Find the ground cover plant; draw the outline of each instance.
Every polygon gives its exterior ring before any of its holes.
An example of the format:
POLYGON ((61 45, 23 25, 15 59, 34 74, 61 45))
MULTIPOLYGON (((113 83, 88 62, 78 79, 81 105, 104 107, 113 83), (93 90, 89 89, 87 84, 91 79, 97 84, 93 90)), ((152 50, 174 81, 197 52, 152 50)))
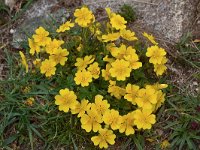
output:
MULTIPOLYGON (((158 119, 162 120, 162 115, 173 113, 178 108, 173 103, 174 99, 167 101, 171 107, 168 112, 164 112, 164 107, 161 107, 165 100, 165 93, 170 92, 171 87, 167 88, 166 79, 162 77, 166 70, 166 65, 167 60, 165 50, 159 46, 152 35, 145 33, 141 33, 146 39, 146 43, 141 43, 140 38, 132 31, 126 27, 126 19, 106 8, 108 19, 100 23, 95 21, 95 17, 87 7, 83 7, 74 11, 74 18, 59 26, 54 30, 41 27, 37 28, 34 35, 30 36, 27 43, 24 47, 24 51, 17 54, 12 55, 5 50, 7 61, 9 65, 8 76, 7 80, 0 82, 4 84, 1 88, 4 92, 0 95, 6 100, 1 106, 1 143, 2 147, 9 149, 8 144, 19 145, 25 141, 28 133, 30 145, 24 145, 35 149, 41 144, 44 149, 55 149, 67 145, 67 148, 76 149, 84 148, 91 149, 96 149, 92 145, 107 149, 109 145, 118 145, 120 139, 125 139, 118 148, 125 149, 134 145, 139 149, 144 149, 144 137, 150 137, 146 140, 156 144, 157 148, 164 148, 169 146, 168 140, 162 139, 163 143, 160 145, 156 143, 157 137, 152 128, 158 119), (8 135, 3 134, 5 130, 9 130, 8 135), (17 139, 18 143, 14 143, 17 139), (34 143, 38 143, 36 147, 34 143)), ((194 118, 189 115, 185 116, 180 120, 174 121, 182 112, 189 111, 185 109, 179 114, 174 114, 174 120, 167 122, 166 129, 169 129, 172 134, 169 139, 177 139, 170 145, 183 147, 188 143, 190 150, 196 146, 192 139, 199 139, 197 126, 194 131, 188 133, 189 121, 197 122, 199 117, 194 118), (180 127, 176 126, 180 123, 180 127)), ((191 106, 198 105, 197 99, 189 96, 185 99, 191 99, 191 104, 187 105, 188 109, 192 109, 191 106)), ((180 101, 184 104, 185 100, 180 97, 180 101)))

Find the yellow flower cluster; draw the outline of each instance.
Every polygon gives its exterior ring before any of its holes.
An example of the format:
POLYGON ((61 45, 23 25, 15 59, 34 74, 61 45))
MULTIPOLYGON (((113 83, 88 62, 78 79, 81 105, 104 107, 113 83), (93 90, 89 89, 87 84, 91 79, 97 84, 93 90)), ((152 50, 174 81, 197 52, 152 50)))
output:
POLYGON ((161 75, 166 71, 167 67, 165 65, 167 62, 167 58, 165 57, 166 53, 164 49, 159 47, 156 45, 154 46, 148 47, 147 49, 146 56, 149 57, 150 57, 149 62, 153 64, 154 66, 154 72, 155 72, 157 76, 161 75))
POLYGON ((87 131, 85 132, 98 132, 99 134, 98 136, 94 136, 90 139, 94 142, 94 145, 99 145, 100 148, 107 148, 108 144, 114 144, 116 136, 112 130, 119 130, 120 133, 125 133, 127 136, 135 133, 135 129, 151 129, 152 125, 156 122, 156 117, 152 112, 158 109, 164 101, 164 95, 162 92, 162 88, 166 88, 168 85, 158 84, 152 85, 146 85, 146 88, 139 89, 139 86, 128 84, 124 93, 124 98, 131 102, 134 105, 138 105, 138 109, 128 113, 127 115, 120 115, 119 111, 114 109, 110 109, 110 105, 106 99, 101 95, 95 95, 94 103, 90 103, 88 99, 84 99, 79 102, 74 92, 68 89, 64 89, 60 90, 60 94, 55 96, 55 104, 59 106, 59 110, 66 112, 70 110, 72 114, 77 114, 80 119, 81 123, 81 127, 87 131))
MULTIPOLYGON (((114 13, 107 7, 106 10, 109 20, 104 26, 95 20, 94 15, 87 7, 83 7, 74 11, 75 20, 68 21, 63 24, 56 30, 57 34, 61 33, 68 38, 62 38, 62 36, 53 36, 60 39, 52 38, 49 32, 42 27, 37 28, 34 34, 28 41, 30 49, 30 54, 35 57, 33 63, 35 69, 39 69, 40 73, 45 75, 46 77, 50 77, 58 72, 62 77, 73 76, 73 80, 75 84, 60 90, 55 97, 55 104, 58 105, 58 109, 66 113, 70 112, 80 118, 81 127, 87 132, 97 132, 97 134, 91 138, 95 146, 102 148, 108 148, 109 144, 114 145, 117 132, 123 133, 128 136, 135 133, 136 130, 140 130, 151 129, 152 125, 156 123, 156 110, 164 103, 165 95, 162 90, 168 85, 158 83, 151 85, 141 84, 133 78, 135 71, 142 70, 143 64, 143 59, 139 56, 140 52, 135 48, 134 44, 128 46, 124 44, 138 40, 134 32, 126 28, 127 21, 123 17, 118 14, 114 13), (120 112, 120 109, 113 109, 113 104, 117 102, 121 101, 129 106, 127 110, 125 110, 126 114, 120 112), (85 95, 81 97, 82 89, 88 90, 86 92, 91 92, 91 96, 85 95), (74 27, 82 29, 75 32, 64 35, 74 27), (70 39, 75 42, 71 46, 66 39, 70 39), (96 93, 102 91, 101 95, 96 93), (106 30, 102 28, 106 26, 106 30), (77 34, 80 30, 81 34, 77 34), (92 93, 93 89, 96 92, 92 93), (90 98, 93 95, 97 96, 90 98)), ((154 65, 154 70, 157 75, 162 75, 166 69, 165 63, 167 62, 166 53, 164 49, 160 48, 152 36, 145 33, 143 35, 155 45, 147 48, 146 56, 150 58, 148 61, 154 65)), ((26 69, 28 73, 28 65, 24 55, 21 51, 22 64, 26 69)), ((56 76, 58 79, 60 76, 56 76)))
POLYGON ((100 70, 99 65, 97 62, 94 62, 94 58, 91 54, 90 56, 86 56, 83 58, 77 58, 76 61, 75 65, 77 68, 77 73, 75 75, 75 79, 74 77, 75 82, 77 85, 81 85, 82 87, 87 86, 88 86, 90 82, 92 82, 93 77, 94 79, 98 79, 100 74, 100 70))
MULTIPOLYGON (((49 32, 44 29, 43 27, 38 27, 40 28, 36 29, 35 33, 32 37, 32 39, 29 38, 28 40, 30 49, 30 51, 29 51, 31 55, 36 55, 37 58, 33 61, 33 65, 34 64, 36 68, 40 68, 40 71, 43 75, 44 73, 46 77, 51 77, 49 76, 55 75, 56 69, 56 65, 60 64, 60 65, 64 66, 66 61, 67 61, 67 57, 69 54, 68 50, 64 48, 60 47, 64 44, 64 41, 56 39, 52 39, 49 37, 49 32), (41 57, 42 58, 38 57, 43 55, 47 55, 49 57, 45 58, 41 57), (41 55, 38 54, 41 53, 41 55)), ((58 32, 63 32, 67 30, 69 30, 70 27, 73 27, 73 25, 68 22, 66 22, 66 23, 60 27, 57 31, 58 32), (69 24, 68 28, 67 25, 66 24, 68 24, 69 24)))
POLYGON ((157 42, 156 42, 154 37, 152 35, 148 34, 145 31, 143 34, 144 38, 145 37, 153 44, 155 45, 147 48, 146 56, 149 57, 150 57, 149 62, 153 64, 154 66, 154 72, 155 72, 157 76, 164 75, 162 74, 166 71, 167 67, 164 65, 167 63, 166 52, 164 49, 159 47, 157 42))

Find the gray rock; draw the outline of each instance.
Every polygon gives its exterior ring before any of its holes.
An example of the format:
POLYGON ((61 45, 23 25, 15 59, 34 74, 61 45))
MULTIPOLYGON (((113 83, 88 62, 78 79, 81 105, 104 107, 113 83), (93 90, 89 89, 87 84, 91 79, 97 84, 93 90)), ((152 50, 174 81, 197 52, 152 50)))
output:
MULTIPOLYGON (((196 15, 194 14, 198 11, 197 7, 200 0, 82 0, 85 4, 90 6, 92 10, 94 10, 99 7, 105 8, 106 7, 111 7, 114 11, 118 11, 121 5, 125 4, 123 3, 129 4, 135 8, 138 18, 137 22, 143 26, 147 27, 150 32, 161 35, 163 36, 161 38, 169 40, 173 42, 178 42, 182 35, 188 31, 191 31, 196 15)), ((18 25, 13 34, 13 41, 12 45, 16 48, 20 48, 21 43, 27 40, 27 37, 30 37, 34 32, 34 30, 40 26, 44 26, 46 29, 51 30, 56 28, 56 22, 60 24, 67 20, 70 14, 69 10, 63 7, 56 7, 61 0, 39 0, 34 3, 32 7, 25 12, 22 23, 18 25)), ((65 1, 71 4, 72 2, 65 1)))
POLYGON ((106 8, 104 7, 109 7, 113 8, 113 10, 117 11, 121 5, 125 4, 123 3, 129 4, 134 7, 138 15, 137 15, 141 23, 144 24, 154 33, 156 32, 163 35, 163 38, 171 41, 178 42, 182 35, 187 32, 192 30, 192 26, 195 20, 197 8, 198 3, 200 3, 200 0, 83 0, 83 2, 87 5, 88 5, 94 10, 99 7, 106 8))
POLYGON ((66 8, 58 6, 58 9, 57 7, 58 1, 56 0, 37 0, 30 9, 26 11, 23 17, 23 21, 21 21, 22 23, 18 25, 13 34, 13 40, 12 45, 16 48, 20 48, 22 43, 22 42, 27 41, 27 38, 32 36, 33 32, 34 34, 35 29, 41 26, 45 27, 47 30, 51 31, 52 29, 56 29, 56 24, 60 24, 64 22, 69 18, 70 14, 67 10, 66 8))

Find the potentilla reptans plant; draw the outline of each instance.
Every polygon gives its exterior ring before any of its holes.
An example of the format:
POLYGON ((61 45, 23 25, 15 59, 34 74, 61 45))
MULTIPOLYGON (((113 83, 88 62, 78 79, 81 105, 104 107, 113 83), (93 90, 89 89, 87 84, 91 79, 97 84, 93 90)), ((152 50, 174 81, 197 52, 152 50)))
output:
MULTIPOLYGON (((64 23, 55 31, 57 35, 52 36, 45 28, 41 27, 37 28, 34 35, 28 39, 30 58, 28 63, 25 56, 20 50, 20 54, 22 61, 22 65, 25 67, 26 73, 42 73, 46 79, 51 79, 54 75, 56 78, 72 76, 71 80, 75 83, 69 86, 64 84, 55 97, 55 103, 58 107, 58 110, 64 113, 71 113, 79 118, 81 128, 87 132, 93 132, 94 136, 91 139, 95 146, 102 148, 108 148, 109 144, 114 145, 118 133, 123 133, 128 136, 134 134, 139 130, 144 130, 151 129, 156 120, 156 111, 165 102, 165 94, 162 90, 168 86, 164 84, 155 81, 155 79, 159 79, 165 72, 167 68, 165 65, 167 61, 166 55, 166 51, 158 45, 153 36, 144 32, 143 34, 149 46, 139 49, 135 47, 140 39, 134 32, 127 28, 127 21, 121 16, 113 12, 107 7, 105 10, 108 16, 107 20, 100 22, 96 21, 92 12, 85 6, 74 11, 74 19, 68 21, 64 23), (152 82, 147 82, 141 78, 134 78, 140 69, 148 78, 154 78, 152 82), (83 94, 84 92, 90 94, 83 94)), ((56 82, 56 79, 51 82, 56 82)))

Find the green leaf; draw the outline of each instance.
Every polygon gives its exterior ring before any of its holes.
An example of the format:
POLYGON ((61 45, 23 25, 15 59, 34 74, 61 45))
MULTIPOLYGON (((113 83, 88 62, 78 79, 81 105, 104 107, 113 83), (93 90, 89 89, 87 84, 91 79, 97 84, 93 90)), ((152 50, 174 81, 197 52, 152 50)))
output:
POLYGON ((126 141, 128 142, 126 142, 121 146, 121 150, 127 150, 127 149, 130 144, 132 139, 130 138, 126 141))
POLYGON ((87 100, 87 97, 90 101, 92 99, 92 95, 91 92, 90 92, 88 87, 80 87, 79 92, 79 98, 82 99, 86 98, 87 100))
POLYGON ((141 144, 145 141, 142 140, 142 136, 138 135, 139 136, 135 136, 134 135, 133 140, 138 150, 144 150, 143 144, 141 144))
POLYGON ((189 148, 189 149, 194 150, 196 150, 197 149, 194 143, 192 142, 194 141, 192 141, 188 138, 187 137, 186 141, 189 148))
POLYGON ((70 88, 74 86, 75 85, 74 78, 72 74, 71 74, 67 76, 66 82, 66 86, 70 88))
POLYGON ((169 124, 163 128, 166 129, 171 128, 171 127, 176 125, 180 123, 178 122, 169 122, 171 123, 167 123, 169 124))
POLYGON ((9 137, 10 138, 5 139, 2 145, 4 146, 2 147, 4 147, 10 144, 15 141, 18 137, 18 134, 15 134, 9 137))
POLYGON ((185 137, 184 139, 183 137, 182 139, 179 140, 181 141, 179 146, 179 150, 183 150, 182 149, 186 141, 185 137))
POLYGON ((74 150, 78 150, 78 148, 72 135, 70 135, 74 148, 74 150))
POLYGON ((44 139, 40 133, 39 133, 37 129, 36 129, 31 125, 30 124, 30 129, 39 137, 43 140, 44 140, 44 139))
POLYGON ((31 146, 31 149, 34 150, 33 145, 33 137, 32 132, 30 127, 27 127, 28 131, 29 138, 31 146))

